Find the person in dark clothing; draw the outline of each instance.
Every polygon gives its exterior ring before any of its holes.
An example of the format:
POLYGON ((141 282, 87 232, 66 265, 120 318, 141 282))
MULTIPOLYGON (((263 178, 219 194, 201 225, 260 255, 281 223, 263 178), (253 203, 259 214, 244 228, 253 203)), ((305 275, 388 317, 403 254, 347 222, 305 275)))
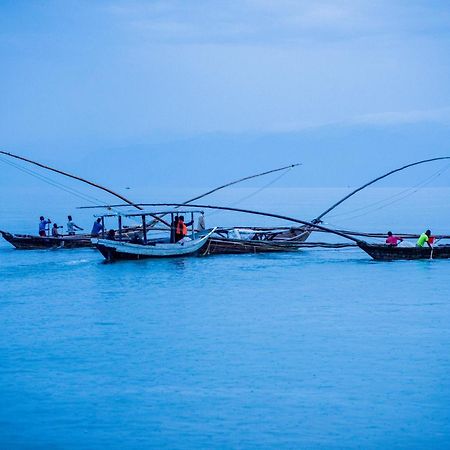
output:
POLYGON ((101 222, 101 218, 98 218, 94 223, 91 232, 91 236, 94 237, 98 237, 101 231, 103 231, 103 226, 101 222))
POLYGON ((52 237, 59 237, 60 235, 58 231, 59 228, 64 228, 61 226, 59 226, 55 223, 54 223, 52 228, 52 232, 51 233, 52 237))
POLYGON ((175 216, 173 221, 171 224, 171 228, 170 243, 175 243, 176 241, 176 237, 177 229, 179 218, 178 216, 175 216))

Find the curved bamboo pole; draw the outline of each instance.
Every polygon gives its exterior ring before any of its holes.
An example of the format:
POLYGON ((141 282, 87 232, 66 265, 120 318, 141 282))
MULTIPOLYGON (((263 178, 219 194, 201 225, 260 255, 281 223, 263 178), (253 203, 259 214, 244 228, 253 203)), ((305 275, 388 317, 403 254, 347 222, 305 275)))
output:
MULTIPOLYGON (((21 160, 45 169, 62 175, 82 182, 104 191, 120 199, 129 205, 134 207, 139 210, 143 210, 144 209, 124 196, 108 188, 83 178, 61 170, 51 167, 30 159, 9 152, 1 151, 0 149, 0 154, 8 156, 16 159, 21 160)), ((155 220, 160 221, 166 225, 170 227, 170 224, 156 216, 152 216, 155 220)))
POLYGON ((205 197, 215 192, 230 186, 252 179, 266 175, 278 172, 284 170, 296 167, 302 164, 299 163, 294 164, 275 169, 263 172, 258 174, 245 177, 232 182, 227 183, 211 190, 205 193, 188 200, 181 205, 184 205, 200 199, 205 197))
POLYGON ((45 169, 77 180, 85 183, 92 186, 104 191, 122 200, 128 204, 140 210, 144 209, 122 195, 117 193, 106 187, 100 185, 78 176, 69 173, 40 163, 24 157, 0 150, 0 154, 6 155, 16 159, 21 160, 45 169))
POLYGON ((331 229, 321 225, 287 216, 276 214, 252 210, 238 208, 218 206, 216 205, 192 204, 192 203, 187 204, 175 203, 147 203, 138 205, 143 206, 170 206, 177 207, 186 206, 196 208, 200 208, 220 210, 239 212, 248 214, 266 216, 301 224, 312 228, 321 230, 343 237, 356 243, 364 242, 340 231, 331 229))
MULTIPOLYGON (((263 172, 253 175, 244 177, 234 181, 224 184, 195 197, 188 200, 182 203, 181 206, 187 205, 187 204, 205 197, 211 194, 230 186, 252 179, 274 173, 284 170, 290 169, 302 165, 299 163, 295 163, 297 164, 293 164, 279 168, 263 172)), ((156 221, 149 224, 150 227, 155 225, 156 221)), ((162 215, 158 217, 165 217, 162 215)))
POLYGON ((334 209, 349 198, 356 194, 358 192, 375 183, 380 180, 385 178, 393 174, 401 171, 410 167, 430 162, 441 160, 450 159, 450 155, 445 157, 438 157, 419 161, 409 164, 405 165, 401 167, 390 171, 368 182, 354 190, 335 203, 327 209, 314 219, 313 218, 312 223, 317 223, 321 222, 321 218, 323 217, 334 209))

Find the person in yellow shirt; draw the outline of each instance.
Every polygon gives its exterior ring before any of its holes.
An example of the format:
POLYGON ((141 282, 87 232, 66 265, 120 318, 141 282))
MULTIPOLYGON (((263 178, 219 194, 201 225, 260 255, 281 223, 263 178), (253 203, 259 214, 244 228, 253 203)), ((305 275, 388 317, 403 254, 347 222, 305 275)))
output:
POLYGON ((430 230, 426 230, 426 232, 421 234, 416 244, 416 247, 423 247, 425 243, 427 244, 429 248, 433 248, 432 247, 429 241, 430 240, 431 232, 430 230))

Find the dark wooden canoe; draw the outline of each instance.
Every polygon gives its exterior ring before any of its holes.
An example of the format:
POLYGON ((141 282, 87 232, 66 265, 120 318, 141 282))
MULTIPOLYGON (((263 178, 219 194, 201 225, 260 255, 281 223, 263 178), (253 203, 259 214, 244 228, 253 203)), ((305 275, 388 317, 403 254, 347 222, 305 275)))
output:
POLYGON ((296 251, 300 248, 302 243, 309 237, 310 231, 300 227, 298 228, 292 228, 278 232, 257 233, 253 239, 235 239, 217 234, 209 238, 208 243, 201 251, 201 255, 234 254, 263 253, 296 251))
POLYGON ((383 244, 371 244, 359 241, 358 246, 375 260, 383 260, 387 261, 392 260, 408 260, 431 259, 446 259, 450 258, 450 245, 441 245, 435 246, 432 250, 428 247, 413 247, 391 246, 383 244))
POLYGON ((71 236, 67 235, 59 237, 43 237, 34 235, 14 234, 0 230, 0 233, 4 239, 14 246, 15 248, 23 250, 50 249, 56 249, 63 248, 67 249, 74 248, 78 248, 93 247, 90 235, 77 235, 71 236))

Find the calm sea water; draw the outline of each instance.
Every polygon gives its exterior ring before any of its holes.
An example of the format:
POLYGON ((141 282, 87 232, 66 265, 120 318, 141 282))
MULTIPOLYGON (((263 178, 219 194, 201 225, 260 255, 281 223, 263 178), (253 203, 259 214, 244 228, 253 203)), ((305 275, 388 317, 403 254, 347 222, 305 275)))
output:
MULTIPOLYGON (((450 261, 375 262, 359 250, 306 250, 294 254, 227 256, 105 264, 94 250, 18 251, 0 243, 0 447, 6 449, 159 448, 450 448, 450 261)), ((390 207, 361 217, 363 205, 395 197, 401 190, 373 190, 339 211, 354 219, 338 216, 328 221, 339 226, 374 231, 396 230, 417 232, 428 226, 435 232, 449 232, 449 189, 429 189, 390 207)), ((241 204, 311 219, 341 193, 330 190, 274 190, 241 204)), ((35 216, 45 206, 24 198, 20 209, 14 201, 0 205, 0 227, 16 231, 35 231, 35 216)), ((45 212, 55 220, 73 211, 70 201, 54 201, 45 212)), ((255 220, 223 214, 207 216, 208 223, 259 222, 255 220)), ((88 228, 93 218, 75 210, 80 223, 88 228)), ((243 195, 235 190, 226 197, 231 205, 243 195)))

